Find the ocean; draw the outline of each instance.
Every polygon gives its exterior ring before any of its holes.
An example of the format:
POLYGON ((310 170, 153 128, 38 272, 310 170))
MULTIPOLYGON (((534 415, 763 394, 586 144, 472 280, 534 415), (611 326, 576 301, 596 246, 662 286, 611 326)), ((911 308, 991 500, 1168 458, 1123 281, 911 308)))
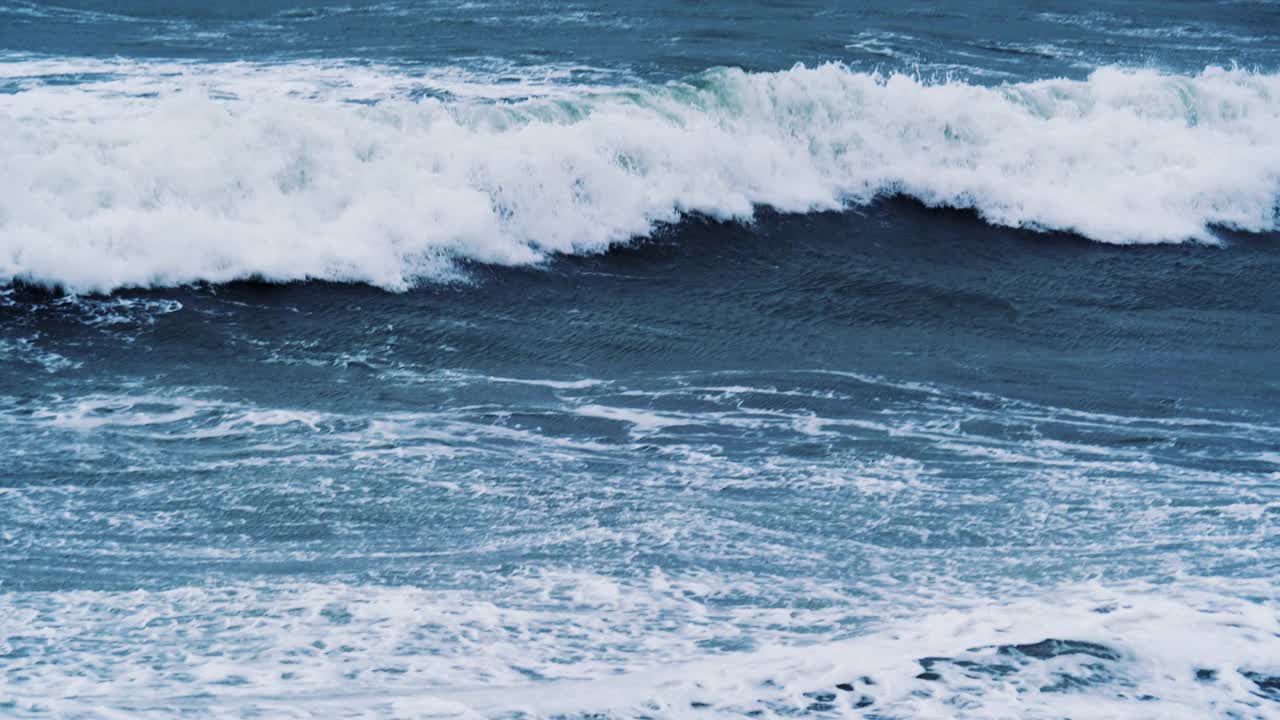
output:
POLYGON ((1280 707, 1280 4, 1264 0, 1020 2, 345 0, 0 0, 0 715, 24 718, 1027 718, 1278 719, 1280 707))

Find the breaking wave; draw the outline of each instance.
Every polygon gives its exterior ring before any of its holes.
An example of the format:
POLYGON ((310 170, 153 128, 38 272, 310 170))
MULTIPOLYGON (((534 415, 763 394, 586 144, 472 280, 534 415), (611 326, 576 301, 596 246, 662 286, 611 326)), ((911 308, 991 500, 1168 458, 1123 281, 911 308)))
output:
POLYGON ((248 278, 366 282, 392 290, 457 275, 456 262, 534 264, 555 253, 598 253, 691 214, 748 222, 759 206, 789 213, 845 209, 886 195, 907 194, 929 205, 971 209, 991 224, 1074 233, 1108 243, 1212 242, 1216 226, 1257 233, 1277 230, 1280 189, 1280 75, 1210 67, 1194 77, 1104 66, 1082 81, 1059 79, 995 86, 859 72, 837 63, 764 74, 717 68, 680 82, 574 85, 562 78, 494 84, 440 72, 303 63, 206 65, 26 59, 0 64, 0 283, 31 282, 82 292, 248 278))

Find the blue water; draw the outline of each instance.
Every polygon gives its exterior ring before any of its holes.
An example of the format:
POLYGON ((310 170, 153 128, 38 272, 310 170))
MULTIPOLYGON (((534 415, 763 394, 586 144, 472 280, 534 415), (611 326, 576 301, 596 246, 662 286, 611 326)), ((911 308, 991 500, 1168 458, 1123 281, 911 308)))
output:
POLYGON ((1280 718, 1280 83, 1280 6, 1270 2, 898 3, 189 2, 0 0, 0 717, 529 717, 1280 718))
POLYGON ((1244 0, 1216 2, 999 2, 846 3, 805 0, 737 2, 456 2, 449 0, 362 2, 275 0, 211 3, 188 0, 160 3, 149 0, 84 0, 53 3, 7 0, 0 7, 0 45, 12 52, 48 56, 213 61, 284 61, 332 59, 428 66, 484 66, 487 62, 531 70, 561 63, 594 70, 624 71, 648 79, 673 79, 723 65, 758 71, 786 69, 797 63, 845 62, 860 68, 906 69, 994 80, 1082 77, 1098 65, 1154 66, 1181 72, 1197 72, 1211 64, 1237 64, 1273 70, 1280 61, 1280 12, 1273 3, 1244 0))

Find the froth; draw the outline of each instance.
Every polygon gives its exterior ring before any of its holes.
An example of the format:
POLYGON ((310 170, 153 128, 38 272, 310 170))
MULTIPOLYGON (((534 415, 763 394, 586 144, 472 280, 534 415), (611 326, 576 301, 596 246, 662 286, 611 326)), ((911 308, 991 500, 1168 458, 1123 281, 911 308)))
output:
POLYGON ((6 66, 17 91, 0 97, 0 152, 8 164, 0 186, 0 282, 18 279, 84 291, 258 277, 275 281, 318 279, 372 283, 392 290, 456 276, 456 263, 536 264, 554 253, 597 253, 694 212, 726 220, 749 220, 760 205, 787 212, 835 209, 902 192, 932 205, 971 208, 993 224, 1072 232, 1113 244, 1211 240, 1215 225, 1257 232, 1275 230, 1280 180, 1280 76, 1212 68, 1192 77, 1103 67, 1084 81, 1054 80, 989 87, 860 73, 838 64, 759 74, 724 69, 663 86, 528 89, 527 99, 447 92, 423 78, 386 70, 307 66, 101 65, 74 85, 44 83, 45 62, 6 66))
MULTIPOLYGON (((0 647, 13 657, 0 707, 21 716, 85 714, 138 717, 269 715, 296 717, 363 717, 911 717, 915 718, 1092 717, 1276 717, 1268 683, 1273 682, 1277 646, 1275 604, 1243 599, 1191 581, 1180 587, 1071 585, 1021 599, 957 601, 903 614, 890 607, 865 608, 882 620, 850 637, 798 637, 781 630, 789 619, 817 620, 815 610, 784 609, 752 617, 732 616, 754 649, 728 653, 703 646, 704 636, 727 628, 726 610, 707 607, 708 596, 734 587, 729 578, 653 576, 648 583, 625 584, 587 573, 555 572, 511 579, 512 594, 496 603, 477 599, 472 592, 329 584, 241 585, 161 591, 0 594, 0 647)), ((1266 592, 1266 586, 1247 583, 1236 591, 1266 592)))

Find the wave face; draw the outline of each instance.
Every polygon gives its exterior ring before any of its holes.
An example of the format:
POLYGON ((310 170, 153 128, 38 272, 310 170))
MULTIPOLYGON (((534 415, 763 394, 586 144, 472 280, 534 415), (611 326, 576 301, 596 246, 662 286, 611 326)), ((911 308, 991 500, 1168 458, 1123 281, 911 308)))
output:
POLYGON ((0 282, 27 281, 83 292, 241 279, 352 281, 394 289, 457 276, 458 261, 514 265, 536 263, 553 254, 598 253, 692 214, 748 222, 762 205, 786 213, 847 209, 886 195, 906 194, 929 205, 971 209, 992 224, 1077 234, 1106 243, 1213 242, 1215 226, 1260 233, 1276 230, 1280 177, 1280 75, 1211 67, 1192 77, 1149 70, 1096 69, 1084 81, 1050 80, 989 86, 854 71, 838 63, 763 74, 720 68, 677 82, 577 86, 564 82, 481 83, 453 74, 310 63, 198 65, 25 59, 0 65, 0 154, 7 162, 0 184, 0 282))

